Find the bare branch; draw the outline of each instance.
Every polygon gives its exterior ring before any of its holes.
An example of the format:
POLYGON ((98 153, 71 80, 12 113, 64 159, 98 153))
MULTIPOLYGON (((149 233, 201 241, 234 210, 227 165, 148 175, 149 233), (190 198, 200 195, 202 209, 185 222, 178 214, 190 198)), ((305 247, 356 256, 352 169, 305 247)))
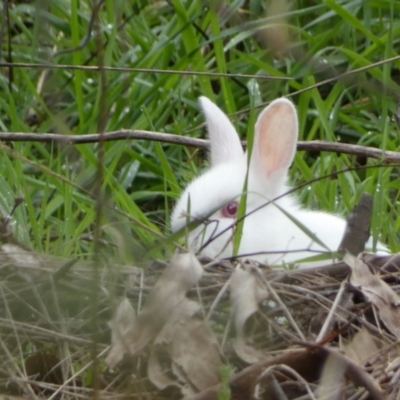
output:
MULTIPOLYGON (((0 132, 0 141, 7 142, 51 142, 75 145, 93 143, 98 143, 100 140, 107 141, 132 140, 130 139, 156 141, 171 144, 181 145, 205 149, 209 148, 209 141, 204 139, 194 138, 165 133, 140 130, 123 130, 105 133, 102 137, 98 134, 74 135, 64 135, 52 133, 22 133, 0 132)), ((309 151, 323 151, 348 154, 376 159, 380 160, 385 163, 400 163, 400 153, 392 151, 384 151, 380 149, 351 144, 340 143, 321 141, 300 141, 297 146, 298 150, 309 151)), ((246 142, 242 142, 243 146, 246 147, 246 142)))
POLYGON ((371 158, 378 159, 385 163, 398 163, 400 160, 400 153, 392 151, 384 151, 380 149, 351 144, 321 141, 313 141, 303 142, 299 141, 297 148, 298 150, 313 151, 325 151, 337 153, 341 153, 365 157, 371 158))

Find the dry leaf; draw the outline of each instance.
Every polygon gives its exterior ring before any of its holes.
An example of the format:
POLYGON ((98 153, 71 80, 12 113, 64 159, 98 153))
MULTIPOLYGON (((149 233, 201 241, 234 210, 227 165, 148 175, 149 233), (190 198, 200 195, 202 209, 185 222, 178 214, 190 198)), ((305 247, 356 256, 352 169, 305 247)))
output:
POLYGON ((205 389, 219 382, 218 369, 222 364, 217 342, 212 331, 204 321, 193 318, 201 308, 198 303, 185 299, 175 310, 156 339, 150 357, 148 367, 148 374, 151 381, 161 390, 171 385, 178 386, 183 395, 189 395, 205 389), (177 380, 170 379, 171 372, 176 376, 177 380))
POLYGON ((268 292, 260 278, 261 273, 257 271, 257 267, 243 264, 235 270, 231 277, 230 286, 230 292, 231 312, 234 318, 236 332, 237 336, 243 336, 243 332, 244 326, 248 318, 256 312, 259 308, 259 303, 266 299, 268 296, 268 292))
POLYGON ((230 291, 231 313, 235 321, 236 337, 233 344, 236 354, 244 361, 251 364, 266 358, 264 353, 246 344, 243 331, 247 320, 252 315, 259 309, 259 303, 268 298, 268 292, 260 278, 260 274, 256 267, 247 264, 243 264, 233 272, 231 277, 230 286, 230 291))
POLYGON ((105 362, 110 366, 114 366, 123 358, 124 353, 135 354, 151 341, 154 340, 148 364, 148 372, 149 378, 161 391, 169 386, 177 386, 183 394, 192 394, 218 383, 218 369, 222 364, 216 340, 211 330, 205 322, 194 318, 201 309, 201 305, 186 298, 187 291, 195 285, 201 278, 203 271, 202 267, 193 254, 184 254, 175 256, 150 292, 142 312, 135 318, 134 312, 128 300, 123 300, 117 310, 110 325, 112 330, 112 346, 105 362))
POLYGON ((362 327, 354 336, 349 344, 345 348, 345 355, 350 359, 359 365, 363 366, 367 360, 378 352, 378 348, 372 336, 365 327, 362 327))
POLYGON ((346 364, 344 359, 335 356, 331 354, 328 357, 324 365, 323 371, 318 389, 318 400, 338 400, 342 399, 341 394, 345 371, 346 371, 346 364))
POLYGON ((247 344, 243 337, 238 337, 233 340, 233 347, 237 356, 243 361, 249 364, 253 364, 262 360, 268 359, 270 357, 266 353, 251 346, 247 344))
POLYGON ((352 271, 350 282, 355 287, 359 288, 367 300, 377 307, 380 319, 384 323, 388 330, 394 334, 398 338, 400 338, 400 297, 394 292, 390 286, 376 275, 372 274, 367 265, 362 260, 347 253, 344 257, 344 261, 349 265, 352 271))
MULTIPOLYGON (((142 349, 157 336, 171 315, 179 304, 186 299, 186 293, 192 287, 201 279, 203 273, 203 269, 200 263, 192 253, 177 254, 172 260, 149 293, 146 302, 142 311, 133 322, 130 328, 123 327, 124 332, 122 337, 118 337, 117 343, 112 345, 106 361, 111 368, 117 362, 122 359, 125 352, 134 355, 142 349)), ((118 336, 121 331, 118 327, 118 336)))
POLYGON ((111 349, 105 361, 108 366, 112 367, 122 360, 123 356, 127 350, 127 345, 125 341, 127 340, 126 334, 133 328, 135 319, 135 312, 128 299, 124 298, 118 307, 112 319, 109 323, 109 327, 111 328, 111 349))

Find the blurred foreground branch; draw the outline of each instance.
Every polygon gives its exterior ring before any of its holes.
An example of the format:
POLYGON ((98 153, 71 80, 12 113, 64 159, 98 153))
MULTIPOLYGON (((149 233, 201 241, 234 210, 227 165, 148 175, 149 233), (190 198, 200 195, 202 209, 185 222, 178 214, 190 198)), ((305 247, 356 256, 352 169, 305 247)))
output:
MULTIPOLYGON (((207 140, 182 136, 171 134, 139 130, 118 130, 120 131, 109 132, 102 135, 98 134, 74 135, 65 135, 50 133, 37 134, 35 133, 20 133, 0 132, 0 141, 9 142, 52 142, 76 145, 81 144, 96 143, 100 141, 109 141, 128 140, 132 139, 156 141, 171 144, 175 144, 205 149, 209 148, 209 141, 207 140)), ((340 143, 321 141, 300 141, 297 146, 298 150, 311 151, 323 151, 348 154, 371 158, 378 159, 386 163, 396 163, 400 162, 400 153, 392 151, 384 151, 380 149, 351 144, 340 143)), ((246 147, 246 142, 241 143, 246 147)))
MULTIPOLYGON (((91 65, 54 64, 42 63, 18 63, 0 62, 0 67, 27 68, 62 70, 71 70, 94 71, 98 72, 102 69, 109 72, 145 73, 160 74, 170 75, 193 76, 222 77, 229 78, 241 78, 254 79, 270 80, 287 81, 293 79, 290 77, 279 77, 266 75, 238 74, 198 71, 180 71, 165 69, 141 68, 118 67, 91 65)), ((67 52, 75 51, 85 45, 85 40, 81 45, 76 48, 57 53, 56 55, 64 54, 67 52)), ((384 60, 386 62, 396 61, 397 57, 392 58, 394 59, 384 60)))

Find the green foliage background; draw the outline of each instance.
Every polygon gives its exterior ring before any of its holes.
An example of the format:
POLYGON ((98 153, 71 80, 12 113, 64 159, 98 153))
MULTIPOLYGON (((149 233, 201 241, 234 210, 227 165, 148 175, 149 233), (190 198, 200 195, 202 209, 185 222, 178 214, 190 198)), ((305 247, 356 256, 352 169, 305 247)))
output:
MULTIPOLYGON (((279 96, 290 96, 298 108, 302 140, 328 140, 372 146, 387 150, 399 150, 399 131, 395 120, 399 91, 399 60, 375 66, 377 62, 400 55, 400 3, 395 1, 259 1, 143 1, 105 0, 96 7, 88 0, 16 1, 3 2, 1 17, 1 60, 14 63, 140 68, 148 71, 107 71, 103 82, 99 71, 2 66, 0 70, 0 130, 6 132, 27 132, 78 135, 123 129, 140 129, 204 138, 203 120, 197 100, 200 95, 207 95, 229 114, 244 139, 253 128, 251 124, 263 104, 279 96), (194 72, 229 73, 229 77, 198 75, 194 72), (362 67, 372 67, 355 74, 341 75, 362 67), (176 71, 167 74, 155 70, 176 71), (182 76, 181 71, 194 73, 182 76), (289 78, 271 80, 267 77, 289 78)), ((96 217, 96 188, 99 153, 99 144, 79 146, 17 142, 0 144, 0 209, 3 215, 9 215, 16 197, 25 199, 16 211, 14 229, 18 239, 35 250, 62 256, 92 257, 96 217)), ((161 245, 170 234, 168 223, 170 211, 183 186, 208 164, 205 153, 194 149, 148 141, 106 142, 101 160, 103 210, 101 222, 102 256, 124 262, 141 259, 158 245, 151 256, 166 257, 174 246, 161 245)), ((343 173, 314 183, 298 193, 304 205, 347 215, 364 191, 374 195, 373 235, 386 242, 393 251, 398 250, 398 220, 399 182, 397 165, 343 173)), ((362 165, 376 166, 381 162, 340 154, 299 152, 291 171, 293 185, 302 184, 315 177, 362 165)))

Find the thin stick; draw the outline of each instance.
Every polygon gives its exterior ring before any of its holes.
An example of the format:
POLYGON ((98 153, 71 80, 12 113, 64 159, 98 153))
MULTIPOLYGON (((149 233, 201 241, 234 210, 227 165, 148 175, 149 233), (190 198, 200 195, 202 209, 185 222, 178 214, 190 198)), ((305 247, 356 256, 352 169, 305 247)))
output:
POLYGON ((316 340, 317 343, 320 343, 325 336, 326 336, 328 329, 331 325, 332 320, 338 306, 342 298, 347 282, 343 281, 340 286, 340 288, 338 292, 326 319, 322 327, 316 340))
MULTIPOLYGON (((118 72, 141 73, 163 74, 172 75, 197 76, 219 77, 234 78, 260 79, 263 80, 277 80, 286 81, 294 79, 289 77, 280 77, 265 75, 258 75, 231 73, 218 73, 198 71, 185 71, 175 70, 153 69, 139 68, 117 67, 103 66, 105 67, 96 66, 82 65, 60 64, 55 65, 44 63, 18 63, 0 62, 0 67, 36 68, 41 69, 53 69, 74 70, 95 71, 99 71, 102 69, 108 72, 118 72)), ((76 49, 71 49, 71 51, 76 51, 76 49)))

